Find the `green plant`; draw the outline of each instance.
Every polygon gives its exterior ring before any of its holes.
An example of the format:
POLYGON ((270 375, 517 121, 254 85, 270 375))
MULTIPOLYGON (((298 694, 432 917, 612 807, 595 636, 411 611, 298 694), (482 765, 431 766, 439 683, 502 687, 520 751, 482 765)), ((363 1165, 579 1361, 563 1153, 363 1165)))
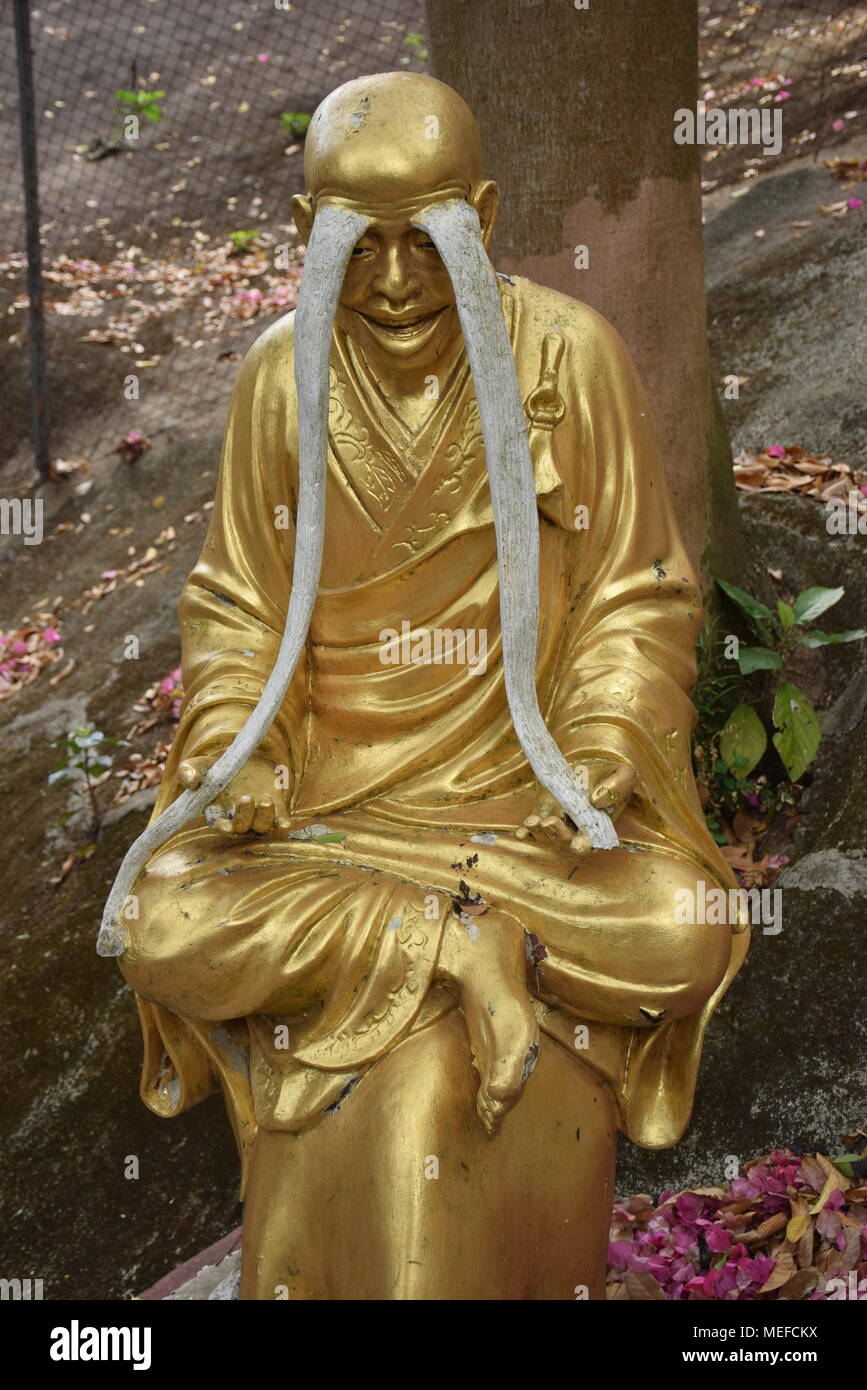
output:
MULTIPOLYGON (((862 639, 867 633, 864 629, 830 633, 806 626, 841 600, 845 589, 814 587, 803 590, 791 605, 779 600, 776 613, 745 591, 718 579, 719 587, 745 615, 762 645, 738 647, 737 663, 743 677, 758 671, 776 671, 772 719, 775 731, 771 739, 792 782, 796 782, 812 762, 820 744, 821 732, 816 712, 802 690, 787 677, 786 668, 798 646, 812 648, 862 639)), ((769 737, 761 718, 751 703, 742 702, 732 711, 719 735, 719 752, 734 778, 745 779, 764 755, 769 737)))
POLYGON ((697 737, 700 742, 718 732, 732 707, 734 693, 742 686, 742 676, 725 657, 725 641, 721 635, 718 619, 710 618, 700 633, 696 649, 697 677, 693 700, 699 717, 698 722, 697 737))
POLYGON ((299 138, 305 135, 308 129, 311 119, 311 115, 307 113, 295 112, 281 112, 280 119, 284 126, 286 126, 294 137, 299 138))
POLYGON ((229 239, 232 243, 234 252, 240 254, 249 249, 259 235, 258 230, 240 229, 229 233, 229 239))
MULTIPOLYGON (((422 34, 415 32, 409 32, 404 36, 403 45, 411 51, 414 58, 419 61, 425 61, 428 56, 428 51, 425 40, 422 34)), ((409 61, 407 58, 401 61, 409 61)))
POLYGON ((144 116, 148 121, 159 122, 162 118, 161 101, 165 98, 166 92, 162 90, 146 91, 139 91, 128 89, 117 89, 114 94, 122 107, 127 107, 136 114, 144 116))
MULTIPOLYGON (((104 815, 96 794, 96 788, 112 767, 113 759, 104 751, 111 746, 126 745, 128 741, 107 737, 90 725, 83 725, 70 730, 65 738, 58 739, 53 746, 64 749, 64 756, 48 775, 48 784, 52 786, 62 781, 74 783, 71 793, 82 801, 91 814, 89 833, 95 839, 99 833, 104 815)), ((79 803, 60 818, 59 824, 64 825, 83 808, 79 803)))

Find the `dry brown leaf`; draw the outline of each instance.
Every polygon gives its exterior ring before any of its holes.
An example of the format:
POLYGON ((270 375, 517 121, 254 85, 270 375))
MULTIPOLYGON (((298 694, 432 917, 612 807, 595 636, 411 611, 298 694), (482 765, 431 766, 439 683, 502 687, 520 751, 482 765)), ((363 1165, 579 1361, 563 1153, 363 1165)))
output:
POLYGON ((764 1241, 767 1237, 786 1227, 788 1219, 785 1212, 779 1212, 769 1217, 753 1230, 738 1237, 739 1241, 748 1246, 764 1241))
POLYGON ((629 1294, 624 1283, 618 1281, 608 1285, 606 1291, 606 1301, 618 1301, 629 1300, 629 1294))
POLYGON ((781 1287, 789 1281, 796 1273, 794 1257, 790 1250, 782 1250, 775 1259, 775 1267, 758 1293, 766 1293, 781 1287))
POLYGON ((806 1268, 812 1266, 815 1240, 815 1233, 811 1225, 809 1224, 797 1245, 796 1257, 799 1267, 806 1268))
POLYGON ((625 1273, 624 1282, 630 1301, 665 1301, 665 1295, 661 1286, 652 1274, 646 1271, 638 1272, 629 1270, 625 1273))
POLYGON ((819 1271, 814 1267, 799 1269, 785 1284, 780 1287, 778 1297, 782 1301, 800 1300, 815 1289, 820 1279, 819 1271))
POLYGON ((848 1227, 844 1226, 844 1236, 845 1244, 842 1251, 838 1252, 844 1267, 848 1270, 854 1269, 860 1263, 861 1245, 861 1228, 857 1226, 848 1227))
POLYGON ((807 1179, 817 1195, 822 1190, 826 1177, 824 1170, 814 1155, 804 1155, 801 1159, 801 1170, 803 1175, 807 1179))

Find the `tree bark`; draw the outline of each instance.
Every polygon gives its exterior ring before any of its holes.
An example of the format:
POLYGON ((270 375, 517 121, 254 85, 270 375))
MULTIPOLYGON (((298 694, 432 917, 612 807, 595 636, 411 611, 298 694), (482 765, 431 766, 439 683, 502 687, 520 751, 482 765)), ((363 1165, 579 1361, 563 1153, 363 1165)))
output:
POLYGON ((629 347, 647 391, 677 513, 691 558, 708 586, 713 573, 732 574, 742 542, 732 476, 730 445, 711 376, 704 291, 698 147, 674 143, 674 113, 697 100, 697 5, 691 0, 589 0, 585 9, 570 0, 427 0, 433 73, 462 94, 481 123, 488 174, 500 183, 503 201, 493 252, 499 268, 558 289, 595 307, 618 329, 629 347))

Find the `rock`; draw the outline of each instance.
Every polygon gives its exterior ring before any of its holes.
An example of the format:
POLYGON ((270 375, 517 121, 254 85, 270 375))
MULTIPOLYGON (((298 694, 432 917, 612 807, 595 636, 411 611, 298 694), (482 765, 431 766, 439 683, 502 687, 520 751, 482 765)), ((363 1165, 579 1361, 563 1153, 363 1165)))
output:
MULTIPOLYGON (((867 241, 864 236, 863 209, 838 219, 822 214, 821 208, 848 196, 824 166, 805 159, 754 181, 746 195, 733 200, 725 188, 705 199, 707 284, 712 353, 719 380, 727 373, 747 378, 737 401, 724 401, 726 418, 735 448, 764 447, 773 443, 799 444, 816 453, 831 452, 836 461, 858 462, 867 457, 867 404, 860 375, 867 351, 867 323, 862 308, 867 292, 867 241)), ((833 152, 842 157, 864 159, 867 151, 863 134, 833 152)))

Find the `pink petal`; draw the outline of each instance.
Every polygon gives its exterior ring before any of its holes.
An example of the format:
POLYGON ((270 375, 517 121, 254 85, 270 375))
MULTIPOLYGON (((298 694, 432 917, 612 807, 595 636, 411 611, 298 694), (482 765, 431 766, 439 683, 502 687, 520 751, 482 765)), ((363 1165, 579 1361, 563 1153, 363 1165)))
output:
POLYGON ((706 1230, 705 1237, 708 1248, 715 1253, 727 1252, 731 1250, 732 1246, 732 1238, 728 1231, 721 1227, 717 1226, 711 1226, 706 1230))

